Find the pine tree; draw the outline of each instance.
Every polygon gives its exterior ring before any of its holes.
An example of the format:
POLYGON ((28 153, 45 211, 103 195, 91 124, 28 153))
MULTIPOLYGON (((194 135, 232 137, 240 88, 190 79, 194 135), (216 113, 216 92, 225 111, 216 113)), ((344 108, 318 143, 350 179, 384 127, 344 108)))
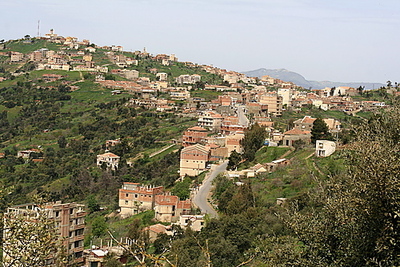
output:
POLYGON ((316 144, 316 140, 333 140, 333 138, 326 123, 320 118, 318 118, 314 121, 313 126, 311 132, 311 139, 312 143, 316 144))
POLYGON ((242 144, 244 150, 243 157, 243 158, 249 160, 247 161, 252 161, 255 157, 255 152, 262 147, 264 142, 266 133, 264 128, 260 126, 256 123, 251 128, 245 132, 245 136, 241 141, 241 146, 242 144))

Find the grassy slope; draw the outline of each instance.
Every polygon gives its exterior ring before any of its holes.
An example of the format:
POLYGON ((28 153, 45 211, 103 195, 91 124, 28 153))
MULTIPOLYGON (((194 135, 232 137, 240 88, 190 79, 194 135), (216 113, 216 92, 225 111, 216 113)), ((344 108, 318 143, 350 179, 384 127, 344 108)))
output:
POLYGON ((272 173, 260 175, 252 180, 253 187, 259 197, 261 204, 268 207, 274 205, 277 198, 292 198, 306 193, 310 188, 315 186, 319 180, 329 179, 329 176, 334 175, 339 175, 345 171, 344 159, 341 155, 342 152, 339 150, 329 157, 323 158, 318 158, 314 156, 315 149, 311 146, 291 153, 285 158, 290 159, 290 164, 279 168, 272 173))
POLYGON ((56 51, 57 49, 58 51, 61 46, 59 44, 51 43, 44 40, 33 39, 34 43, 25 43, 18 40, 14 40, 12 41, 6 42, 6 49, 1 51, 13 51, 23 53, 29 53, 42 48, 47 48, 47 49, 56 51))

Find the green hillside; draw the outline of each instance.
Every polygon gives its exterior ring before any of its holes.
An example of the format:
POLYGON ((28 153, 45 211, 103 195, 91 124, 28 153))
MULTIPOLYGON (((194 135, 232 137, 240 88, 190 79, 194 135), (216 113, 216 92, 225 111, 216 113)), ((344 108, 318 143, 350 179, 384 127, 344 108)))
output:
MULTIPOLYGON (((4 41, 0 57, 0 214, 7 206, 31 202, 33 197, 41 196, 46 201, 78 202, 86 204, 86 226, 84 243, 86 248, 130 238, 131 245, 125 248, 129 266, 138 266, 137 254, 146 259, 141 266, 276 266, 399 266, 399 231, 399 139, 400 111, 397 99, 383 89, 363 94, 358 100, 372 100, 375 96, 392 104, 381 111, 377 110, 349 114, 336 110, 323 110, 312 105, 286 109, 280 117, 270 116, 275 128, 283 132, 292 127, 295 120, 308 116, 339 119, 344 130, 332 137, 325 126, 318 134, 341 141, 334 154, 326 158, 315 157, 315 145, 305 141, 295 141, 292 147, 264 147, 267 135, 271 133, 256 123, 244 131, 244 137, 240 142, 243 153, 231 152, 228 168, 234 172, 231 177, 220 175, 213 180, 212 195, 208 198, 218 211, 218 219, 205 216, 202 231, 194 231, 191 226, 198 218, 187 219, 187 230, 171 224, 171 235, 161 234, 150 241, 149 231, 143 231, 144 227, 157 223, 154 219, 157 210, 151 210, 123 219, 118 214, 118 191, 124 182, 132 182, 152 186, 161 186, 182 200, 194 193, 202 180, 207 179, 208 173, 204 172, 198 176, 179 179, 179 169, 182 133, 188 128, 196 125, 200 111, 213 109, 202 102, 214 100, 223 92, 203 90, 205 84, 222 84, 223 77, 207 72, 195 64, 172 61, 166 64, 145 53, 112 51, 106 47, 87 52, 88 45, 65 46, 40 39, 4 41), (168 84, 173 87, 186 87, 193 97, 202 99, 200 104, 197 100, 174 99, 167 90, 152 90, 151 86, 158 86, 156 72, 167 72, 168 84), (113 153, 121 158, 117 168, 109 168, 106 163, 97 165, 97 156, 107 152, 113 153), (179 85, 174 80, 181 74, 200 74, 201 82, 179 85), (42 48, 53 50, 50 62, 40 56, 32 62, 29 53, 42 48), (268 170, 251 176, 240 172, 255 173, 254 168, 260 162, 268 170), (117 81, 126 87, 110 88, 98 81, 117 81), (141 79, 134 79, 124 74, 124 70, 137 70, 141 79), (25 55, 11 62, 11 52, 19 52, 25 55), (286 159, 285 164, 267 164, 278 159, 286 159), (125 62, 139 60, 131 65, 125 62), (135 83, 125 83, 131 79, 135 83)), ((123 266, 111 256, 107 256, 105 266, 123 266)), ((184 211, 191 215, 201 213, 200 209, 193 207, 184 211)), ((221 112, 232 113, 236 111, 230 107, 222 107, 221 112)), ((251 89, 256 84, 246 84, 245 88, 251 89)), ((171 209, 174 213, 178 208, 174 205, 171 209)), ((252 121, 257 116, 249 116, 252 121)))

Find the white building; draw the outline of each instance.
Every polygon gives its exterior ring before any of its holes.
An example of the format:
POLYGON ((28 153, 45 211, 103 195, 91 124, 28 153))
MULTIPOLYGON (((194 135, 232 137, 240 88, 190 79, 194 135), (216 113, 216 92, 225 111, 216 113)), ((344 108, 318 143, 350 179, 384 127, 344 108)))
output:
POLYGON ((282 105, 290 106, 291 105, 292 97, 293 90, 288 88, 279 88, 277 94, 282 97, 282 105))
POLYGON ((108 152, 103 154, 97 155, 97 166, 100 167, 104 164, 103 163, 106 165, 107 169, 116 170, 118 167, 120 157, 112 153, 108 152))
POLYGON ((191 229, 195 231, 199 231, 205 226, 205 222, 204 215, 180 215, 179 220, 176 224, 180 226, 184 229, 185 229, 190 226, 191 229))
POLYGON ((316 152, 315 152, 317 157, 327 157, 334 153, 336 149, 336 143, 332 141, 324 140, 317 140, 316 143, 316 152))

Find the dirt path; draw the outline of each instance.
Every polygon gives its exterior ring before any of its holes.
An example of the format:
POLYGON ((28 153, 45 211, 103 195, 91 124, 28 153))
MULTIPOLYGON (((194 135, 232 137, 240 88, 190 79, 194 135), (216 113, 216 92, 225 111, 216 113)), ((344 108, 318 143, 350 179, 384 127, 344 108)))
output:
POLYGON ((151 158, 161 153, 170 148, 174 146, 176 144, 172 144, 170 145, 169 145, 165 147, 158 151, 154 152, 151 154, 150 154, 149 158, 151 158))
POLYGON ((277 159, 282 159, 286 157, 293 152, 294 152, 295 149, 292 147, 290 147, 290 150, 286 152, 281 156, 277 159))

